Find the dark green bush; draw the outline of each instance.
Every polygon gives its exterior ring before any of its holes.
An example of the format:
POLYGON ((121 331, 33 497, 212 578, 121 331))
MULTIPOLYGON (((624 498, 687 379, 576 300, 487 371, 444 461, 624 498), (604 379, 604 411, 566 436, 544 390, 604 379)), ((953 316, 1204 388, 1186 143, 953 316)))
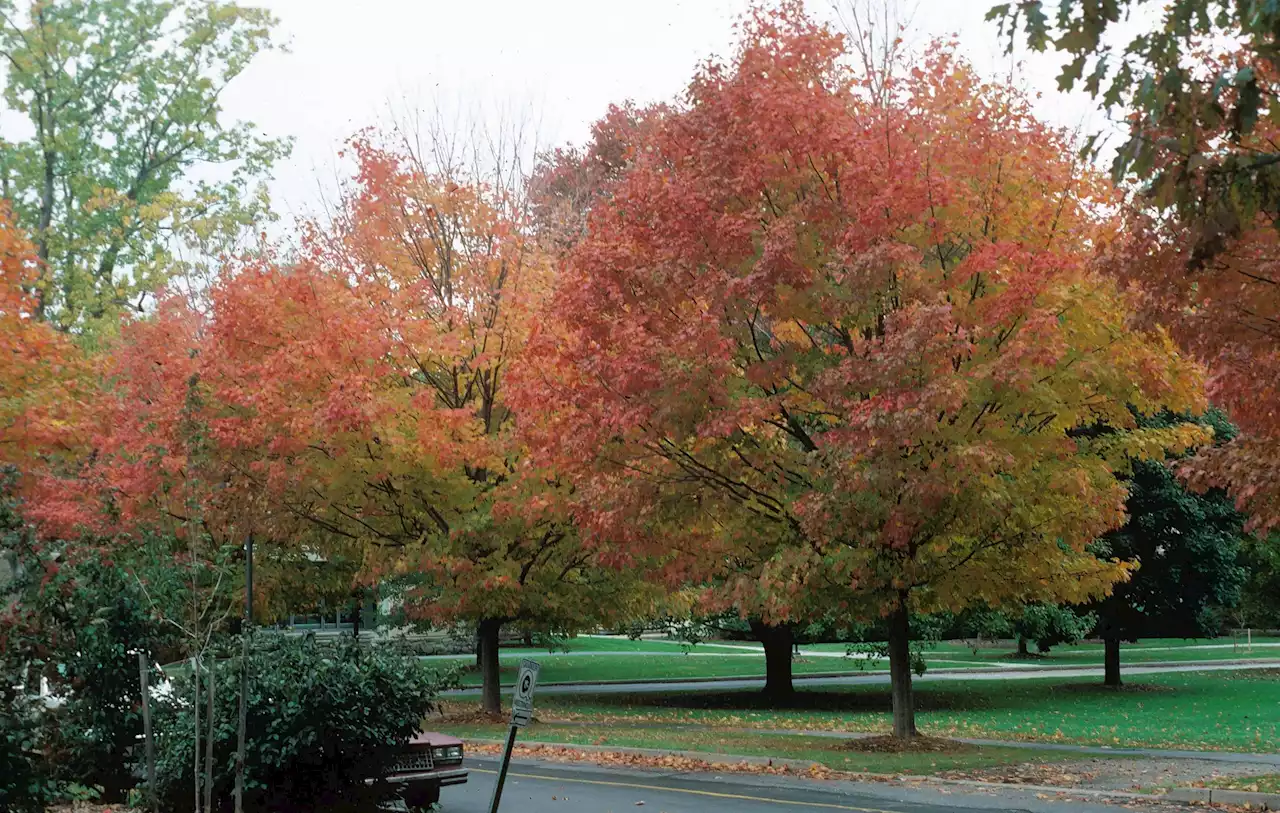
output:
MULTIPOLYGON (((362 783, 366 776, 376 776, 397 749, 417 732, 424 717, 434 709, 437 696, 454 678, 427 669, 417 658, 387 649, 362 650, 347 639, 335 644, 321 644, 310 636, 301 638, 274 638, 257 647, 249 659, 246 766, 246 808, 252 810, 371 810, 372 802, 362 783)), ((157 754, 157 791, 163 810, 190 810, 193 806, 194 723, 191 711, 192 680, 188 672, 173 678, 171 696, 156 708, 157 754)), ((218 661, 215 679, 215 763, 213 796, 219 806, 228 809, 233 797, 238 710, 239 657, 218 661)), ((371 791, 374 796, 387 790, 380 786, 371 791)), ((208 707, 201 701, 202 719, 208 707)))
POLYGON ((1025 607, 1021 616, 1013 622, 1015 631, 1020 638, 1035 642, 1040 653, 1048 653, 1053 646, 1078 643, 1095 627, 1098 618, 1092 613, 1080 613, 1070 607, 1048 604, 1032 604, 1025 607))
POLYGON ((72 568, 62 605, 54 610, 66 635, 51 659, 58 665, 50 671, 52 689, 66 701, 53 712, 58 735, 50 741, 51 757, 62 780, 101 787, 104 800, 120 800, 135 783, 131 768, 135 744, 142 733, 141 692, 137 650, 152 653, 161 642, 170 643, 175 634, 151 616, 150 608, 122 570, 93 559, 72 568))
POLYGON ((158 620, 135 575, 150 561, 142 548, 116 551, 129 560, 111 560, 94 539, 38 544, 21 516, 21 505, 13 492, 13 470, 0 469, 0 547, 5 583, 0 586, 0 695, 0 735, 6 742, 0 784, 23 772, 22 761, 36 751, 43 757, 37 771, 21 782, 38 785, 47 796, 48 789, 92 789, 107 801, 122 800, 133 783, 131 750, 142 729, 140 709, 141 693, 137 651, 148 653, 154 663, 157 654, 175 648, 178 639, 172 627, 158 620), (22 697, 37 692, 42 677, 61 704, 29 720, 30 705, 22 697))
POLYGON ((30 811, 42 811, 56 797, 56 784, 40 751, 42 740, 41 723, 37 702, 12 688, 13 675, 5 674, 0 676, 6 682, 0 688, 0 782, 0 811, 23 813, 30 811))

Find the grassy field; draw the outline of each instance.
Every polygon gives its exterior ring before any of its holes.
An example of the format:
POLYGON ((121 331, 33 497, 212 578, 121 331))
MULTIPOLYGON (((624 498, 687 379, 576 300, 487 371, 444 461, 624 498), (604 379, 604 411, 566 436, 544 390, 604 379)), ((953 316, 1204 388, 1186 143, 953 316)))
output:
MULTIPOLYGON (((710 729, 652 728, 621 726, 571 726, 536 722, 522 732, 522 740, 579 745, 603 745, 703 752, 708 754, 757 755, 809 761, 840 771, 924 775, 950 770, 968 770, 1026 762, 1049 763, 1072 758, 1072 754, 1055 751, 978 746, 963 746, 939 752, 914 752, 898 753, 855 750, 843 742, 826 737, 729 731, 710 729)), ((498 724, 442 724, 432 721, 432 727, 465 738, 501 739, 506 733, 506 726, 498 724)))
MULTIPOLYGON (((922 732, 936 736, 1004 739, 1113 746, 1270 752, 1280 750, 1280 669, 1234 672, 1145 675, 1121 691, 1106 689, 1095 679, 1040 678, 1011 681, 955 681, 917 684, 918 723, 922 732)), ((758 692, 682 692, 678 694, 561 695, 545 694, 537 699, 538 719, 548 722, 584 722, 613 725, 693 724, 723 728, 888 732, 890 700, 885 686, 849 686, 828 691, 799 691, 787 709, 776 708, 758 692)))
MULTIPOLYGON (((1242 658, 1280 658, 1280 639, 1255 637, 1250 651, 1241 641, 1238 647, 1231 639, 1153 639, 1123 644, 1122 649, 1122 661, 1129 663, 1147 663, 1161 661, 1183 661, 1226 660, 1242 658)), ((1012 647, 974 650, 961 644, 946 642, 934 645, 926 653, 926 659, 935 658, 957 659, 980 663, 1071 664, 1102 663, 1104 653, 1102 644, 1082 644, 1057 647, 1044 655, 1034 654, 1030 659, 1018 660, 1012 647)), ((817 650, 832 647, 842 652, 845 645, 818 645, 817 650)))
MULTIPOLYGON (((515 679, 520 658, 535 657, 543 666, 540 678, 541 683, 763 676, 763 649, 751 642, 725 642, 701 644, 690 649, 672 641, 654 640, 631 641, 625 638, 581 637, 568 640, 569 653, 548 654, 545 649, 505 648, 501 655, 503 683, 509 686, 515 679)), ((1045 656, 1024 660, 1015 659, 1011 650, 991 649, 973 650, 958 644, 942 643, 925 652, 930 668, 994 668, 1102 665, 1102 646, 1092 645, 1060 647, 1045 656)), ((1231 643, 1159 639, 1124 646, 1122 660, 1129 665, 1157 662, 1189 662, 1244 658, 1275 658, 1280 664, 1280 640, 1255 640, 1252 654, 1233 650, 1231 643)), ((796 675, 834 673, 850 674, 888 670, 886 661, 842 657, 845 644, 825 644, 801 647, 804 653, 792 666, 796 675)), ((464 685, 479 685, 480 676, 473 671, 464 675, 464 685)), ((466 664, 471 656, 460 656, 456 661, 466 664)))
MULTIPOLYGON (((763 654, 742 653, 726 654, 690 654, 602 655, 544 654, 533 656, 541 663, 540 684, 580 681, 621 681, 655 679, 678 679, 720 677, 752 677, 764 675, 763 654)), ((792 665, 795 674, 858 673, 858 663, 852 659, 836 658, 800 659, 792 665)), ((504 653, 501 659, 501 677, 503 685, 512 685, 516 678, 520 658, 531 655, 508 655, 504 653)), ((480 675, 473 670, 463 675, 464 686, 479 686, 480 675)), ((867 663, 867 670, 887 670, 887 664, 867 663)))
POLYGON ((1210 787, 1253 792, 1268 793, 1280 793, 1280 774, 1269 774, 1244 777, 1225 777, 1205 783, 1210 787))

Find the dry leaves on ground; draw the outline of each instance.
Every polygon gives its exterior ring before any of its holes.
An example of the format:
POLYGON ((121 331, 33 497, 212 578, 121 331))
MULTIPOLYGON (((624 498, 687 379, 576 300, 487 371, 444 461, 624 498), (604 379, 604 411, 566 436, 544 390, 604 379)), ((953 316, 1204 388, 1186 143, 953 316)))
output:
POLYGON ((837 747, 842 750, 882 753, 960 753, 977 750, 975 746, 951 740, 924 736, 919 736, 906 740, 886 735, 844 740, 837 747))
MULTIPOLYGON (((803 770, 787 764, 744 762, 711 762, 674 753, 662 754, 585 750, 568 746, 534 745, 523 746, 517 745, 512 754, 517 757, 562 762, 593 763, 602 766, 658 769, 682 772, 731 772, 770 775, 806 776, 813 778, 833 779, 858 775, 835 771, 816 763, 803 770)), ((468 745, 468 752, 495 755, 501 754, 501 745, 476 743, 468 745)))

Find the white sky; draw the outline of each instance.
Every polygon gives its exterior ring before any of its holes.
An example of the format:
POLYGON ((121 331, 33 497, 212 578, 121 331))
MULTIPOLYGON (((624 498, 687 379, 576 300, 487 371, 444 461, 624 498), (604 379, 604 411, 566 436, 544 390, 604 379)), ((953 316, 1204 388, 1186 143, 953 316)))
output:
MULTIPOLYGON (((359 128, 389 122, 389 113, 440 106, 451 110, 503 112, 536 121, 538 140, 544 146, 582 140, 609 103, 632 99, 642 103, 673 98, 683 90, 698 62, 710 56, 732 53, 733 23, 749 5, 748 0, 299 0, 255 0, 277 14, 291 52, 262 55, 223 96, 227 118, 254 121, 266 134, 296 137, 294 156, 277 169, 272 198, 286 221, 318 210, 323 182, 333 185, 341 142, 359 128)), ((935 36, 957 35, 963 53, 987 76, 1007 76, 1011 66, 994 24, 982 21, 993 0, 900 0, 914 22, 909 40, 922 45, 935 36)), ((1086 96, 1064 97, 1056 92, 1057 57, 1034 56, 1016 75, 1029 90, 1043 92, 1039 113, 1054 124, 1095 130, 1106 122, 1086 96)), ((811 13, 833 19, 831 0, 807 0, 811 13)))

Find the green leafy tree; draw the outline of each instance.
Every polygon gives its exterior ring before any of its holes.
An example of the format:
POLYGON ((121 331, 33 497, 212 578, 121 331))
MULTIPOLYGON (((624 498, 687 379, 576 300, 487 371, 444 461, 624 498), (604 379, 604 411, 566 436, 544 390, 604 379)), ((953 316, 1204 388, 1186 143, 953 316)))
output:
MULTIPOLYGON (((987 14, 1013 42, 1023 35, 1033 51, 1057 50, 1066 58, 1057 83, 1062 90, 1082 87, 1109 109, 1125 114, 1131 127, 1128 139, 1117 150, 1112 170, 1117 179, 1135 176, 1150 181, 1160 203, 1174 204, 1182 215, 1221 221, 1217 225, 1231 231, 1257 211, 1274 212, 1280 203, 1280 158, 1274 150, 1259 150, 1246 142, 1260 120, 1273 120, 1278 112, 1273 104, 1279 61, 1280 5, 1252 0, 1115 0, 1101 3, 1085 0, 1046 3, 1042 0, 1023 0, 995 5, 987 14), (1133 18, 1152 21, 1124 43, 1114 37, 1120 22, 1133 18), (1219 62, 1211 55, 1215 37, 1224 46, 1229 42, 1239 58, 1219 62), (1212 135, 1225 135, 1227 139, 1210 145, 1212 135)), ((1219 240, 1224 232, 1209 228, 1204 235, 1212 241, 1219 240)))
POLYGON ((1241 561, 1248 575, 1242 590, 1241 601, 1237 616, 1242 626, 1254 628, 1280 629, 1280 534, 1274 533, 1265 537, 1246 537, 1242 542, 1241 561))
MULTIPOLYGON (((1221 627, 1223 612, 1237 605, 1246 575, 1238 560, 1244 520, 1224 491, 1218 488, 1201 494, 1188 489, 1165 460, 1136 461, 1129 478, 1128 519, 1123 527, 1104 536, 1094 547, 1098 557, 1136 560, 1141 564, 1128 581, 1117 585, 1111 595, 1095 603, 1099 631, 1105 642, 1105 683, 1111 686, 1120 686, 1120 643, 1146 637, 1158 637, 1216 635, 1221 627)), ((1235 431, 1220 412, 1211 409, 1199 422, 1213 426, 1218 443, 1229 441, 1235 431)), ((1142 425, 1152 428, 1170 427, 1186 420, 1167 413, 1139 420, 1142 425)))
POLYGON ((226 123, 221 106, 222 94, 258 53, 275 47, 271 33, 276 21, 264 10, 213 0, 0 0, 0 54, 6 64, 5 105, 30 121, 29 136, 0 140, 0 196, 11 199, 20 225, 30 232, 44 270, 37 284, 37 314, 63 329, 90 333, 114 322, 120 312, 144 309, 147 295, 174 276, 196 272, 201 259, 228 249, 267 212, 263 181, 272 164, 287 152, 288 142, 261 137, 250 122, 226 123))

